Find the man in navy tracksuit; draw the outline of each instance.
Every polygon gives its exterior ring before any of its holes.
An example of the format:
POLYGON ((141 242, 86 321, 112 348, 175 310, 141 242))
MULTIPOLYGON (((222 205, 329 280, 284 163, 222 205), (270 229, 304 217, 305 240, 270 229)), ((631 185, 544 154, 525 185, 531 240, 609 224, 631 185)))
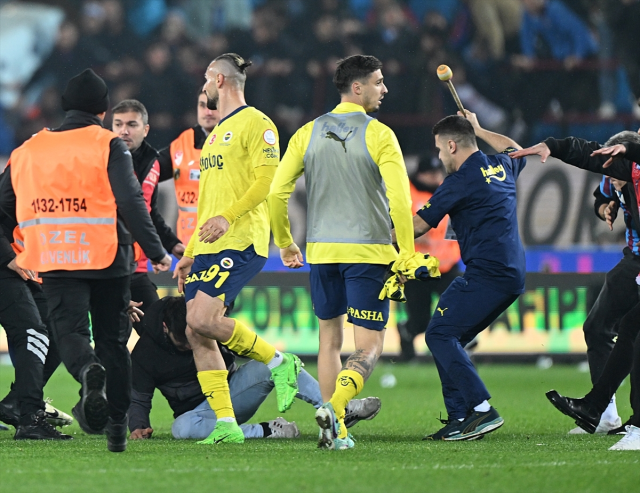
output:
POLYGON ((463 347, 489 325, 524 292, 525 274, 525 254, 519 237, 516 208, 516 180, 526 163, 525 159, 513 159, 506 153, 521 148, 510 138, 482 129, 473 113, 467 112, 467 116, 448 116, 435 125, 433 132, 440 157, 449 174, 428 202, 414 217, 415 235, 419 236, 435 226, 448 214, 457 237, 466 271, 464 275, 455 279, 441 297, 426 332, 426 341, 434 357, 441 381, 443 394, 448 416, 444 428, 424 438, 431 440, 464 440, 477 439, 501 426, 505 422, 488 402, 490 395, 463 347), (480 137, 500 154, 489 156, 478 150, 476 136, 480 137))

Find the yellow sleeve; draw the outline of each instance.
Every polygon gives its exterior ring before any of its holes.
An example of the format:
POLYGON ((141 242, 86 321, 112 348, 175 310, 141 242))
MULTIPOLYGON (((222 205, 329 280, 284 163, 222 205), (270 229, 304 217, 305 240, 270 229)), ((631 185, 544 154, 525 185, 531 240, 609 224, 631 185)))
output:
POLYGON ((288 200, 295 187, 295 183, 304 171, 304 156, 310 140, 314 122, 310 122, 297 131, 291 139, 286 152, 276 172, 267 201, 269 208, 271 226, 275 244, 280 248, 286 248, 294 242, 290 230, 290 224, 288 216, 288 200))
POLYGON ((279 135, 276 126, 263 113, 258 113, 251 121, 251 129, 247 134, 247 139, 245 143, 249 156, 254 168, 266 165, 269 166, 277 166, 280 160, 279 147, 279 135))
POLYGON ((256 207, 267 198, 273 178, 277 170, 276 166, 263 165, 254 169, 256 180, 239 200, 221 214, 227 221, 231 224, 248 212, 256 207))
POLYGON ((242 143, 247 149, 250 160, 253 166, 256 180, 239 200, 221 214, 227 221, 231 224, 265 200, 268 194, 279 160, 279 140, 277 128, 270 119, 259 111, 251 120, 251 129, 246 134, 246 141, 242 143))
POLYGON ((195 246, 196 238, 198 235, 199 229, 198 231, 194 231, 194 233, 192 234, 187 246, 183 255, 190 258, 194 258, 193 252, 195 246))
POLYGON ((396 233, 397 243, 400 250, 399 257, 411 256, 415 252, 414 235, 411 206, 412 205, 408 176, 401 149, 394 132, 388 127, 376 120, 370 123, 367 129, 366 138, 367 147, 374 161, 378 166, 386 187, 386 194, 389 201, 390 213, 396 233))

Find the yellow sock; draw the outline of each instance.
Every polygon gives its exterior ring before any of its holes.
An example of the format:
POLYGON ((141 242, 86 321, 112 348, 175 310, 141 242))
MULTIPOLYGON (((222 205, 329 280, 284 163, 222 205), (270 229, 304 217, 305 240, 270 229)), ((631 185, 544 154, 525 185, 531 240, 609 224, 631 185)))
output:
POLYGON ((235 323, 234 331, 230 339, 222 344, 238 354, 266 364, 275 356, 276 352, 275 347, 268 343, 254 332, 237 319, 232 319, 235 323))
POLYGON ((217 418, 235 418, 233 407, 231 401, 229 388, 227 379, 228 375, 228 370, 211 370, 207 371, 202 371, 197 373, 201 388, 211 408, 215 413, 217 418))
POLYGON ((341 424, 338 438, 346 438, 347 434, 347 430, 344 424, 345 409, 350 400, 360 393, 364 385, 364 380, 361 374, 352 370, 342 370, 338 375, 336 383, 336 389, 330 401, 337 417, 341 424))

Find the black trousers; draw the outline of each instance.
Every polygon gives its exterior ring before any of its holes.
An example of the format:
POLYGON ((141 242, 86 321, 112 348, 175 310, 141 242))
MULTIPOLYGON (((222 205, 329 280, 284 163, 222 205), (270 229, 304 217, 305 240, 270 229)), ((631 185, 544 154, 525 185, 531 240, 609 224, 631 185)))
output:
MULTIPOLYGON (((140 308, 144 312, 156 301, 160 299, 157 293, 157 287, 150 279, 147 273, 134 273, 131 277, 130 289, 131 293, 131 300, 137 302, 144 302, 140 308)), ((140 336, 143 329, 142 320, 139 322, 134 322, 133 327, 140 336)))
POLYGON ((604 369, 610 354, 614 346, 614 340, 619 331, 620 320, 640 301, 636 279, 640 270, 640 256, 634 255, 628 247, 623 250, 624 257, 612 270, 607 273, 603 287, 583 326, 584 335, 587 346, 587 356, 590 369, 592 384, 597 382, 604 369))
POLYGON ((8 342, 12 350, 15 369, 15 381, 12 390, 16 393, 20 406, 21 421, 27 422, 30 415, 44 408, 43 395, 44 382, 43 378, 45 364, 49 350, 50 340, 47 328, 41 318, 34 296, 35 293, 42 303, 43 298, 39 286, 32 282, 26 282, 17 277, 1 277, 0 282, 0 323, 6 331, 8 342))
POLYGON ((130 275, 118 278, 104 279, 61 278, 45 277, 43 284, 48 303, 51 331, 56 341, 61 358, 67 369, 76 380, 81 381, 82 370, 87 365, 94 362, 102 364, 106 369, 107 381, 107 394, 110 416, 116 423, 124 419, 130 404, 131 386, 131 366, 130 355, 126 345, 131 332, 131 326, 127 312, 130 299, 130 275), (90 345, 92 335, 95 346, 95 351, 90 345), (89 312, 91 316, 91 332, 90 329, 89 312))
POLYGON ((621 319, 619 326, 618 338, 600 377, 591 390, 585 397, 586 401, 600 413, 604 412, 610 400, 626 376, 631 372, 631 403, 634 415, 632 424, 640 427, 640 301, 621 319))

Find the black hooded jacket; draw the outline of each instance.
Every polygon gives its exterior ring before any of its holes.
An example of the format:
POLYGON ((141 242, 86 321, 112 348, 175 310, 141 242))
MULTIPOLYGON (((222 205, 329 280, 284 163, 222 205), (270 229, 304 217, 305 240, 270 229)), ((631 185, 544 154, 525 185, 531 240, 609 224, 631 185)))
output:
MULTIPOLYGON (((152 304, 146 311, 143 320, 144 330, 131 355, 132 365, 132 398, 129 413, 129 427, 131 431, 150 427, 149 415, 154 392, 157 387, 167 400, 174 414, 174 418, 197 407, 204 399, 197 376, 197 372, 192 351, 178 351, 165 334, 163 328, 163 322, 166 297, 152 304)), ((230 376, 236 370, 235 355, 223 346, 219 346, 230 376)))
MULTIPOLYGON (((141 186, 148 176, 155 163, 158 159, 158 151, 144 140, 142 144, 132 152, 134 170, 141 186)), ((150 215, 153 223, 165 249, 170 253, 174 246, 181 242, 165 222, 158 210, 157 202, 158 194, 158 188, 156 183, 150 202, 150 215)))

